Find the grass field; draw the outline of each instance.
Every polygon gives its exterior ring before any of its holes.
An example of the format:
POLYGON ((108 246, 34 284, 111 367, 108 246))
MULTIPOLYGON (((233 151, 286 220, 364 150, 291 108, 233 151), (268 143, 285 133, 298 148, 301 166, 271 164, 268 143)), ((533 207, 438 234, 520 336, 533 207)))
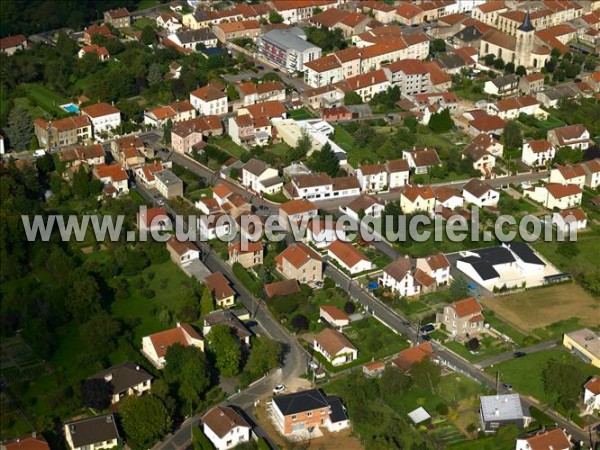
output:
POLYGON ((489 373, 494 374, 499 370, 500 377, 503 382, 512 384, 515 391, 525 395, 530 395, 547 404, 551 404, 556 401, 556 397, 545 392, 542 374, 548 362, 552 359, 558 360, 578 366, 584 373, 590 376, 600 374, 600 369, 594 367, 571 354, 565 348, 558 348, 530 354, 525 357, 510 360, 485 369, 489 373))
POLYGON ((141 10, 149 8, 156 6, 161 3, 160 0, 142 0, 138 3, 137 10, 141 10))
POLYGON ((59 107, 60 105, 67 103, 67 100, 59 95, 40 85, 36 84, 23 84, 22 86, 27 94, 27 98, 35 104, 39 106, 49 113, 56 116, 62 117, 67 115, 66 111, 59 107))
POLYGON ((509 295, 491 298, 482 298, 481 302, 485 308, 493 310, 498 316, 515 325, 518 329, 528 332, 548 327, 566 318, 570 320, 566 329, 561 329, 552 336, 538 336, 541 338, 558 337, 565 331, 571 331, 582 326, 598 326, 600 313, 600 300, 594 298, 578 285, 574 283, 569 283, 531 290, 509 295))
POLYGON ((41 118, 49 119, 53 116, 44 109, 39 106, 35 105, 29 98, 25 97, 14 98, 14 105, 20 107, 28 112, 32 119, 43 117, 41 118))
POLYGON ((23 417, 14 401, 9 398, 7 394, 2 393, 0 396, 0 440, 10 439, 24 434, 30 432, 35 431, 32 425, 28 423, 27 419, 23 417))
POLYGON ((241 146, 232 141, 230 137, 219 137, 210 139, 210 144, 214 145, 224 150, 228 153, 237 158, 239 158, 248 152, 241 146))
POLYGON ((290 111, 288 114, 289 117, 294 119, 297 120, 305 120, 314 118, 315 116, 309 111, 305 108, 303 107, 290 111))
MULTIPOLYGON (((143 17, 138 19, 133 23, 133 27, 137 30, 142 31, 146 26, 150 26, 152 28, 156 28, 157 26, 155 21, 151 19, 143 17)), ((150 5, 153 6, 155 5, 150 5)))

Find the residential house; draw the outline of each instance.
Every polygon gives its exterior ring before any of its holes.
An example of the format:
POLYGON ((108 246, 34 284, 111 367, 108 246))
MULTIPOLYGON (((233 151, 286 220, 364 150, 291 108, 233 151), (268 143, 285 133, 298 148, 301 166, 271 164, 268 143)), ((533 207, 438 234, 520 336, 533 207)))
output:
POLYGON ((192 104, 189 101, 186 100, 182 101, 176 102, 169 105, 157 107, 144 112, 144 125, 151 125, 157 127, 164 127, 169 119, 173 123, 175 123, 190 120, 196 118, 196 110, 192 104))
MULTIPOLYGON (((230 215, 224 213, 219 210, 212 212, 208 215, 203 215, 198 218, 198 224, 200 235, 203 239, 210 240, 218 238, 222 238, 230 235, 231 231, 235 230, 236 224, 235 219, 230 215)), ((195 203, 197 207, 199 202, 195 203)), ((215 202, 214 199, 209 199, 215 202)))
POLYGON ((519 84, 519 78, 513 74, 509 74, 504 76, 494 78, 485 82, 484 87, 484 93, 499 96, 506 96, 517 93, 519 84))
POLYGON ((259 83, 258 84, 251 81, 238 83, 235 87, 240 96, 243 106, 247 106, 270 101, 284 102, 286 99, 286 92, 285 85, 278 81, 271 81, 259 83))
POLYGON ((474 119, 469 121, 469 133, 474 136, 477 136, 481 134, 492 134, 498 136, 502 134, 504 130, 506 123, 502 118, 496 115, 491 116, 486 114, 477 117, 474 119))
POLYGON ((329 108, 342 106, 344 103, 344 98, 345 94, 334 86, 332 85, 329 85, 316 88, 307 89, 301 93, 302 101, 313 109, 318 110, 325 108, 329 108))
POLYGON ((408 185, 402 189, 400 196, 400 204, 403 214, 411 214, 419 212, 424 212, 432 215, 434 212, 435 204, 436 200, 435 193, 430 186, 422 186, 424 187, 408 185))
POLYGON ((581 329, 570 333, 565 333, 563 340, 563 345, 587 363, 600 368, 600 335, 589 329, 581 329))
POLYGON ((338 239, 344 240, 346 237, 345 232, 342 225, 336 222, 338 221, 314 218, 310 220, 308 224, 306 236, 306 241, 311 243, 315 246, 320 249, 327 247, 334 241, 338 239))
POLYGON ((540 105, 537 99, 531 95, 526 95, 524 96, 507 98, 499 100, 495 103, 488 104, 488 115, 496 115, 505 120, 516 119, 518 118, 520 114, 524 114, 533 116, 538 115, 545 115, 544 111, 540 109, 540 105))
POLYGON ((412 96, 416 94, 430 92, 432 89, 431 75, 427 65, 420 60, 416 59, 404 59, 384 66, 386 70, 390 71, 391 75, 391 82, 392 86, 399 86, 401 95, 408 96, 412 96))
POLYGON ((336 6, 339 2, 336 0, 307 0, 299 1, 277 0, 271 0, 271 4, 274 10, 278 12, 284 19, 284 23, 291 24, 307 20, 311 18, 314 14, 314 9, 319 8, 324 11, 325 11, 336 6))
POLYGON ((126 170, 134 169, 144 164, 145 162, 145 158, 146 148, 144 143, 138 136, 126 136, 111 142, 111 153, 116 162, 122 166, 126 170))
POLYGON ((304 75, 304 82, 310 86, 315 88, 332 85, 343 80, 343 71, 342 66, 335 54, 331 54, 312 61, 306 62, 304 66, 305 70, 304 75))
POLYGON ((548 209, 553 210, 551 209, 557 208, 561 210, 573 208, 581 204, 582 196, 582 190, 576 185, 569 184, 565 185, 556 183, 548 183, 541 186, 537 186, 524 190, 523 195, 541 204, 548 209))
POLYGON ((0 446, 1 450, 50 450, 50 446, 41 433, 38 433, 34 431, 34 432, 14 438, 8 440, 4 440, 0 446))
POLYGON ((213 48, 217 46, 217 37, 210 28, 201 28, 200 29, 180 31, 173 33, 168 36, 168 39, 174 43, 179 47, 192 52, 207 48, 213 48))
POLYGON ((435 360, 435 355, 432 347, 429 342, 423 342, 419 344, 402 351, 397 358, 392 360, 392 365, 405 372, 409 372, 414 365, 420 363, 426 359, 435 360))
POLYGON ((128 185, 128 175, 122 167, 117 164, 108 165, 104 164, 99 164, 94 167, 93 172, 94 176, 100 180, 103 184, 105 194, 112 196, 117 196, 122 194, 126 194, 129 192, 128 185))
POLYGON ((243 107, 238 110, 238 115, 242 115, 247 114, 254 119, 265 118, 270 120, 276 118, 286 118, 286 107, 280 101, 270 100, 259 103, 257 103, 243 107))
POLYGON ((249 242, 243 245, 241 241, 233 243, 229 243, 228 248, 228 252, 229 256, 228 263, 232 265, 238 263, 248 269, 258 265, 263 265, 263 260, 264 248, 262 242, 249 242))
POLYGON ((544 74, 539 72, 534 72, 524 76, 519 79, 519 90, 521 93, 526 95, 531 94, 535 94, 540 91, 544 89, 544 74))
POLYGON ((486 207, 496 207, 500 198, 500 192, 492 188, 487 182, 477 179, 471 179, 468 183, 463 186, 462 193, 466 202, 474 204, 481 208, 486 207))
POLYGON ((587 218, 585 213, 580 207, 571 209, 554 212, 552 216, 552 224, 556 226, 558 230, 560 230, 565 233, 569 233, 573 230, 582 230, 586 228, 587 224, 587 218))
POLYGON ((178 197, 183 198, 184 192, 183 185, 183 181, 171 171, 167 169, 154 173, 155 181, 155 187, 164 198, 171 199, 178 197))
POLYGON ((250 441, 252 428, 248 422, 238 413, 233 408, 226 406, 215 406, 202 416, 203 433, 217 450, 225 450, 230 449, 250 441))
POLYGON ((341 403, 337 397, 326 396, 317 388, 283 395, 275 396, 268 406, 271 418, 279 432, 286 436, 299 435, 300 439, 310 429, 324 427, 331 431, 337 431, 349 427, 349 422, 341 403))
POLYGON ((572 184, 577 186, 582 189, 584 188, 586 179, 586 173, 582 164, 566 164, 564 165, 558 165, 550 171, 549 181, 552 183, 567 184, 572 184))
POLYGON ((367 13, 372 14, 375 20, 384 24, 388 24, 392 22, 397 19, 397 12, 396 8, 392 5, 388 4, 384 2, 369 0, 370 1, 363 1, 359 2, 357 6, 363 13, 367 13))
POLYGON ((353 275, 371 270, 375 267, 372 261, 365 255, 353 246, 351 243, 339 240, 336 240, 327 247, 328 256, 339 264, 342 268, 350 273, 350 275, 353 275))
POLYGON ((108 49, 103 46, 99 46, 95 44, 91 45, 87 45, 81 48, 78 53, 78 58, 81 59, 89 54, 95 54, 98 59, 102 62, 106 61, 111 58, 108 49))
POLYGON ((259 194, 274 194, 280 191, 283 186, 283 182, 279 176, 278 171, 260 160, 252 158, 242 167, 242 185, 259 194))
POLYGON ((213 311, 203 317, 203 327, 202 331, 204 336, 208 336, 212 328, 217 325, 225 325, 229 327, 233 330, 235 336, 241 344, 247 348, 250 347, 252 334, 245 326, 240 319, 247 320, 250 318, 248 311, 242 308, 241 310, 224 309, 213 311))
POLYGON ((430 277, 434 278, 437 286, 449 285, 451 279, 450 272, 450 263, 444 254, 440 252, 434 255, 422 258, 418 258, 416 261, 416 268, 421 270, 428 274, 430 277))
POLYGON ((385 207, 378 199, 372 196, 363 194, 345 206, 340 206, 340 211, 351 217, 356 221, 361 220, 363 216, 371 216, 376 218, 380 217, 385 207))
POLYGON ((341 107, 325 108, 321 111, 321 116, 325 121, 332 122, 346 121, 350 120, 354 117, 356 117, 355 114, 346 107, 340 106, 341 107))
POLYGON ((93 166, 105 163, 105 153, 103 147, 99 144, 92 145, 67 148, 60 151, 58 154, 59 161, 68 168, 82 164, 89 166, 93 166))
POLYGON ((465 299, 455 302, 445 306, 442 314, 437 314, 436 322, 444 325, 446 331, 450 333, 452 336, 467 337, 478 334, 484 330, 484 318, 482 314, 482 308, 478 301, 473 296, 465 299))
POLYGON ((383 287, 388 289, 402 297, 410 297, 420 293, 420 285, 414 278, 412 270, 412 264, 409 258, 401 258, 391 263, 384 267, 381 277, 379 279, 379 284, 383 287))
POLYGON ((595 412, 600 410, 600 376, 595 376, 588 381, 584 386, 584 395, 583 399, 585 407, 586 413, 591 414, 595 412))
POLYGON ((20 34, 21 35, 8 36, 0 39, 0 52, 5 53, 10 56, 19 50, 23 50, 28 48, 28 40, 25 36, 20 34))
POLYGON ((515 450, 571 450, 573 447, 570 438, 562 428, 543 428, 542 429, 524 436, 518 437, 516 443, 515 450))
POLYGON ((323 27, 331 29, 341 29, 345 38, 349 38, 354 35, 364 32, 368 23, 371 19, 366 15, 356 12, 345 11, 336 8, 332 8, 315 15, 308 19, 308 22, 318 27, 323 27))
POLYGON ((191 263, 200 259, 200 255, 201 253, 198 247, 191 241, 182 241, 173 236, 166 243, 167 250, 169 253, 172 261, 181 267, 186 267, 191 263))
POLYGON ((186 323, 178 323, 176 327, 144 337, 142 339, 142 352, 147 359, 159 370, 164 368, 166 362, 165 356, 169 347, 175 344, 179 344, 185 347, 198 347, 200 351, 204 351, 204 339, 192 326, 186 323))
POLYGON ((272 127, 269 119, 265 117, 261 117, 254 119, 248 114, 243 114, 233 117, 229 117, 228 126, 228 133, 232 140, 239 145, 251 147, 256 146, 263 146, 268 145, 272 134, 272 127))
POLYGON ((143 186, 149 188, 154 188, 156 181, 154 174, 164 169, 173 166, 169 165, 167 161, 164 165, 163 162, 157 162, 153 163, 147 164, 134 168, 134 176, 137 182, 143 186))
POLYGON ((464 199, 461 194, 457 189, 450 188, 445 186, 442 186, 434 189, 436 200, 435 204, 436 206, 436 212, 438 211, 439 207, 446 208, 449 210, 453 211, 463 207, 464 205, 464 199))
POLYGON ((597 189, 600 185, 600 159, 594 159, 581 164, 583 167, 586 174, 585 185, 586 186, 592 189, 597 189))
POLYGON ((126 28, 131 26, 131 16, 129 12, 126 8, 117 8, 119 9, 104 11, 104 22, 116 28, 126 28))
POLYGON ((391 86, 388 72, 383 69, 373 71, 355 76, 336 83, 337 87, 346 93, 352 91, 358 94, 365 103, 371 100, 375 94, 386 92, 391 86))
POLYGON ((90 118, 92 124, 94 136, 98 140, 101 134, 107 132, 111 132, 119 127, 121 123, 121 114, 119 110, 113 106, 106 103, 97 103, 80 109, 82 114, 90 118))
POLYGON ((166 209, 162 207, 154 207, 146 209, 142 208, 136 215, 136 225, 141 232, 164 231, 171 229, 172 225, 171 220, 166 209))
POLYGON ((447 108, 451 114, 457 113, 459 104, 458 99, 453 92, 432 92, 430 93, 416 93, 411 96, 414 100, 416 104, 416 110, 426 114, 429 111, 433 110, 437 112, 447 108))
POLYGON ((403 158, 408 161, 409 168, 413 170, 415 174, 423 174, 428 172, 431 167, 441 165, 441 161, 435 148, 414 148, 411 150, 405 150, 402 152, 403 158))
POLYGON ((164 12, 165 13, 160 13, 156 19, 157 26, 171 33, 175 33, 177 31, 183 26, 179 17, 172 13, 164 12))
POLYGON ((368 378, 380 378, 385 370, 386 366, 384 361, 372 361, 374 362, 367 363, 363 365, 363 374, 368 378))
POLYGON ((349 363, 357 359, 358 355, 358 350, 343 334, 336 330, 331 328, 325 328, 314 337, 313 345, 313 349, 322 355, 334 367, 349 363))
POLYGON ((295 175, 291 177, 291 191, 290 193, 293 198, 301 198, 315 200, 332 196, 333 184, 331 177, 325 173, 319 173, 317 174, 307 174, 295 175))
POLYGON ((121 439, 116 425, 116 421, 113 414, 103 414, 65 423, 63 427, 64 436, 69 450, 86 450, 91 448, 100 450, 116 448, 120 445, 121 439))
POLYGON ((286 29, 274 29, 258 37, 258 53, 271 63, 290 73, 299 72, 303 72, 305 63, 312 61, 321 57, 321 48, 307 41, 306 33, 298 27, 293 27, 286 29))
POLYGON ((533 140, 524 142, 522 148, 522 156, 521 158, 524 163, 531 167, 544 167, 550 164, 554 158, 556 153, 556 149, 550 141, 543 139, 545 140, 533 140))
POLYGON ((258 20, 239 20, 241 21, 228 22, 230 23, 225 22, 214 25, 212 29, 214 33, 220 42, 225 43, 232 40, 239 39, 252 39, 254 42, 261 32, 261 26, 258 20))
POLYGON ((109 38, 113 36, 111 31, 105 24, 99 25, 93 24, 84 29, 83 36, 83 40, 86 45, 92 45, 92 40, 95 35, 97 35, 109 38))
MULTIPOLYGON (((495 145, 499 145, 502 148, 501 144, 489 134, 479 134, 462 152, 461 159, 470 159, 473 164, 473 168, 480 171, 484 176, 491 176, 491 170, 495 167, 496 157, 487 149, 492 149, 495 145)), ((500 150, 500 156, 503 154, 500 150)))
POLYGON ((389 161, 383 164, 375 164, 363 165, 356 169, 355 173, 361 187, 361 191, 377 193, 389 189, 393 189, 404 186, 408 183, 409 175, 409 162, 405 159, 389 161))
POLYGON ((480 396, 480 420, 482 430, 486 433, 492 433, 497 431, 500 426, 514 424, 520 429, 526 428, 531 420, 531 418, 525 415, 523 406, 521 402, 519 394, 507 394, 497 395, 480 396))
POLYGON ((547 138, 552 144, 558 148, 566 146, 575 149, 586 150, 590 144, 590 133, 583 125, 577 124, 575 125, 569 125, 555 128, 548 131, 547 138))
POLYGON ((319 318, 323 320, 333 327, 340 328, 347 326, 350 322, 348 315, 335 306, 331 305, 324 305, 320 307, 319 318))
POLYGON ((120 402, 124 397, 134 395, 139 396, 150 391, 153 376, 151 375, 138 364, 134 362, 128 361, 103 370, 90 377, 90 379, 94 379, 103 380, 110 385, 112 389, 111 402, 113 404, 120 402))
POLYGON ((234 305, 235 301, 235 292, 231 287, 226 277, 221 272, 216 272, 206 277, 205 280, 206 288, 210 291, 217 306, 224 308, 228 308, 234 305))
POLYGON ((276 297, 281 297, 296 294, 301 292, 299 283, 295 278, 290 280, 285 280, 273 282, 265 285, 264 290, 267 299, 272 299, 276 297))
POLYGON ((182 154, 187 154, 192 152, 203 140, 203 136, 216 136, 221 135, 223 131, 223 127, 219 117, 215 115, 199 117, 194 119, 186 120, 179 122, 173 126, 171 133, 171 146, 174 152, 182 154))
POLYGON ((318 215, 318 208, 314 203, 306 199, 294 199, 282 204, 279 209, 279 216, 282 222, 285 224, 286 228, 291 229, 291 223, 300 224, 303 222, 308 223, 310 220, 318 215))
POLYGON ((287 279, 295 279, 302 283, 308 284, 313 286, 323 281, 323 264, 321 256, 309 247, 301 243, 296 243, 290 245, 282 252, 275 257, 276 268, 279 273, 287 279))
POLYGON ((50 149, 84 143, 92 139, 92 122, 88 116, 78 115, 52 121, 48 121, 42 118, 35 119, 34 124, 34 131, 41 148, 50 149))
POLYGON ((195 90, 190 93, 190 103, 197 109, 200 114, 205 116, 216 115, 218 116, 227 114, 228 110, 227 93, 214 84, 209 83, 209 84, 201 88, 195 90))

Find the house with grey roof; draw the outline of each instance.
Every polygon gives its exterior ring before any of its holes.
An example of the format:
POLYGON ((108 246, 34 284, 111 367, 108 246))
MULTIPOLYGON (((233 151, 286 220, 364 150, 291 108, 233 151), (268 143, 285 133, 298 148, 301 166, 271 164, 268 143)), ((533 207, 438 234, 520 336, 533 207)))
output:
POLYGON ((117 448, 120 444, 121 439, 117 428, 113 414, 105 414, 65 423, 63 427, 68 449, 73 450, 87 450, 92 448, 98 450, 117 448))
POLYGON ((283 186, 283 182, 277 170, 269 166, 262 161, 252 157, 242 168, 242 184, 246 187, 260 194, 274 194, 280 191, 283 186))
POLYGON ((96 379, 103 380, 111 386, 112 390, 111 403, 113 404, 117 403, 124 397, 131 395, 141 395, 150 390, 153 377, 145 369, 135 362, 128 361, 103 370, 90 377, 90 379, 96 379))
POLYGON ((169 35, 169 39, 180 47, 194 51, 196 51, 198 44, 202 44, 206 48, 212 48, 216 47, 218 41, 216 36, 210 28, 198 28, 200 29, 182 31, 169 35))
POLYGON ((504 425, 513 424, 522 429, 526 428, 531 420, 528 416, 521 403, 519 394, 508 394, 504 395, 480 396, 480 417, 482 428, 485 433, 491 433, 496 432, 499 427, 504 425))
POLYGON ((258 40, 258 44, 259 54, 271 63, 289 72, 304 72, 304 64, 317 59, 321 57, 321 48, 307 41, 306 33, 301 29, 297 27, 292 27, 285 29, 276 28, 260 36, 258 40))

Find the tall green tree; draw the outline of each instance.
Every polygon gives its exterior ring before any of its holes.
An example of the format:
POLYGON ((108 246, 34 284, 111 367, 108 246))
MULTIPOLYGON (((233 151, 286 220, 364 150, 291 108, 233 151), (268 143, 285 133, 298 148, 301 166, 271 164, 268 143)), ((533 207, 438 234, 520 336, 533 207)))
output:
POLYGON ((523 140, 521 129, 516 121, 508 121, 505 125, 502 137, 505 146, 509 149, 513 149, 515 150, 521 148, 523 140))
POLYGON ((215 309, 213 296, 210 289, 207 287, 205 287, 202 293, 201 299, 200 304, 201 302, 201 314, 206 315, 213 311, 214 311, 214 307, 215 309))
POLYGON ((336 175, 339 169, 339 161, 337 157, 333 151, 330 144, 326 143, 321 150, 313 153, 309 162, 310 167, 317 172, 324 172, 333 177, 336 175))
POLYGON ((440 366, 432 361, 428 358, 425 359, 411 367, 411 378, 416 386, 433 391, 435 391, 441 379, 441 370, 440 366))
POLYGON ((214 355, 216 367, 222 376, 227 377, 235 376, 239 373, 242 355, 239 342, 233 334, 233 329, 226 325, 217 325, 212 327, 207 337, 208 341, 208 348, 214 355))
POLYGON ((70 312, 75 321, 82 323, 90 319, 95 314, 101 311, 102 299, 99 287, 94 277, 85 272, 82 268, 73 272, 73 281, 67 294, 66 301, 68 311, 70 312))
POLYGON ((272 11, 269 15, 269 22, 272 24, 276 24, 281 23, 285 20, 284 19, 278 12, 274 11, 272 11))
POLYGON ((147 78, 148 83, 150 86, 154 86, 158 84, 162 81, 162 73, 159 65, 155 63, 153 63, 149 66, 147 78))
POLYGON ((8 117, 6 130, 5 128, 10 148, 16 151, 22 151, 27 150, 31 141, 33 134, 33 129, 32 120, 28 112, 24 109, 16 105, 10 112, 8 117))
POLYGON ((428 126, 433 131, 437 133, 445 132, 451 130, 454 125, 454 122, 447 107, 441 111, 439 113, 435 113, 431 115, 428 126))
POLYGON ((557 360, 549 360, 543 371, 542 376, 544 383, 544 389, 549 396, 554 396, 558 398, 558 403, 562 405, 565 409, 573 409, 576 405, 581 391, 581 387, 585 381, 586 375, 575 365, 557 360))
POLYGON ((73 175, 72 185, 73 193, 76 197, 80 199, 84 199, 88 197, 90 191, 89 186, 90 183, 89 176, 86 170, 83 165, 80 165, 79 168, 73 175))
POLYGON ((151 45, 155 43, 156 43, 156 34, 154 30, 151 25, 146 25, 142 30, 140 38, 141 42, 145 45, 151 45))
POLYGON ((170 118, 166 121, 163 132, 163 137, 165 144, 169 145, 171 142, 172 122, 170 118))
POLYGON ((205 355, 200 349, 192 346, 184 347, 178 343, 168 347, 165 357, 166 364, 163 371, 165 379, 169 385, 171 392, 176 393, 178 399, 180 403, 191 410, 199 404, 200 397, 204 394, 210 385, 210 374, 205 355))
POLYGON ((152 394, 147 394, 141 397, 133 396, 128 396, 119 404, 119 411, 122 418, 122 423, 129 446, 135 449, 146 449, 152 447, 155 443, 166 435, 172 429, 172 420, 164 404, 159 398, 152 394))
POLYGON ((279 360, 283 349, 281 343, 270 339, 264 336, 259 336, 254 342, 253 340, 251 351, 244 369, 244 373, 249 372, 254 377, 258 377, 279 365, 279 360))
POLYGON ((344 101, 344 105, 348 106, 355 105, 359 105, 364 103, 361 96, 357 93, 354 91, 350 91, 346 93, 345 92, 344 101))

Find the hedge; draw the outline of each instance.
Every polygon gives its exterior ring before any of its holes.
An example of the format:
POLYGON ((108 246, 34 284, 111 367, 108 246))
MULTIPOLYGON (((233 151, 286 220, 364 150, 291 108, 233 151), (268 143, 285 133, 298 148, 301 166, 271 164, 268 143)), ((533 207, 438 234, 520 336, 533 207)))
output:
POLYGON ((258 297, 262 297, 262 284, 255 278, 239 263, 234 263, 232 269, 234 274, 238 279, 254 296, 258 297))
POLYGON ((212 450, 214 447, 206 436, 202 431, 199 426, 192 429, 192 438, 193 446, 194 450, 212 450))

